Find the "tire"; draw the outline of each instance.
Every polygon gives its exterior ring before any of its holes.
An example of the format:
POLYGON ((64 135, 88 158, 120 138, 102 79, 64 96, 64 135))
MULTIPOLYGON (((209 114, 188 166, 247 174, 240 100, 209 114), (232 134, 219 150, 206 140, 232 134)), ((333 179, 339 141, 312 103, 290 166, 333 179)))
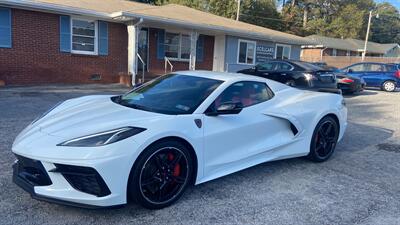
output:
POLYGON ((323 162, 327 160, 331 157, 334 152, 337 142, 339 134, 339 124, 334 118, 330 116, 326 116, 320 120, 315 129, 312 136, 310 148, 310 152, 307 157, 309 160, 316 162, 323 162), (330 126, 332 128, 327 128, 330 126))
POLYGON ((382 88, 381 89, 387 92, 394 92, 396 89, 396 83, 392 81, 386 81, 382 84, 382 88))
POLYGON ((150 209, 160 209, 171 205, 179 199, 183 194, 189 183, 191 183, 193 174, 193 160, 189 151, 185 145, 178 141, 170 140, 165 140, 151 145, 140 155, 132 168, 128 184, 127 194, 130 199, 144 207, 150 209))
POLYGON ((291 87, 295 87, 296 85, 295 81, 293 80, 289 80, 285 82, 285 84, 291 87))

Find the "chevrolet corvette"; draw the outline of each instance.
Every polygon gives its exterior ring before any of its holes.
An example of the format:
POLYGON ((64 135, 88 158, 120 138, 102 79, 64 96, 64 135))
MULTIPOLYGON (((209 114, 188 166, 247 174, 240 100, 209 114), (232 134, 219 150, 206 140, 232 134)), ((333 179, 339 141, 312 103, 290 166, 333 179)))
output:
POLYGON ((199 71, 181 71, 162 76, 119 96, 97 95, 75 98, 60 103, 36 119, 16 137, 11 149, 17 158, 13 166, 13 181, 36 199, 74 206, 93 208, 123 205, 131 200, 147 208, 158 209, 171 205, 181 197, 188 185, 203 183, 265 162, 296 157, 305 157, 316 162, 323 162, 331 157, 339 140, 343 137, 347 124, 347 110, 342 95, 301 90, 264 78, 242 74, 199 71))

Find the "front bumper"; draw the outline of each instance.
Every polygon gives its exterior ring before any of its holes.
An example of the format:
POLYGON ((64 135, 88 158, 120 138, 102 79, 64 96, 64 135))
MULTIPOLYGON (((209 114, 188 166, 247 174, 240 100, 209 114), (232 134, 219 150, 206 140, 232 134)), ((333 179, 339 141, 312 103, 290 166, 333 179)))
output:
POLYGON ((22 156, 16 155, 17 159, 13 166, 13 182, 26 191, 35 199, 71 206, 85 208, 92 208, 116 207, 126 203, 126 195, 117 191, 111 192, 108 186, 101 175, 92 167, 75 166, 53 163, 27 158, 22 156))

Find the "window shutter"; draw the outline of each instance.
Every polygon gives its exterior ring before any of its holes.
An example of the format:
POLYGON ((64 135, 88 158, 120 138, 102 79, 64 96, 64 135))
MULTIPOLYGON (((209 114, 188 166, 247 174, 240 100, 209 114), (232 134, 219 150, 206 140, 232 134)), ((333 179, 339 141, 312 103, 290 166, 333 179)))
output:
POLYGON ((165 55, 164 43, 165 41, 165 30, 161 29, 160 28, 157 32, 157 59, 162 60, 164 59, 165 55))
POLYGON ((104 21, 98 21, 98 51, 99 55, 108 55, 108 23, 104 21))
POLYGON ((196 61, 201 62, 203 61, 204 55, 204 37, 205 39, 204 35, 199 35, 197 42, 196 51, 196 61))
POLYGON ((71 23, 70 16, 66 16, 62 15, 64 16, 60 16, 60 51, 63 52, 71 52, 71 23))
POLYGON ((0 47, 10 48, 12 47, 11 28, 11 9, 7 8, 1 8, 0 6, 0 47))

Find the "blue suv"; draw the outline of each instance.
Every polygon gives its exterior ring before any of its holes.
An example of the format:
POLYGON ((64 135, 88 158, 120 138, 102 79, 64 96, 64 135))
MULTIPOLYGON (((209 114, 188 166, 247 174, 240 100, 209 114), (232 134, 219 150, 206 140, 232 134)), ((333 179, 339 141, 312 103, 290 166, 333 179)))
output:
POLYGON ((378 87, 387 92, 392 92, 396 90, 396 87, 400 87, 400 69, 399 65, 395 64, 376 63, 368 62, 361 63, 357 63, 347 67, 340 70, 345 72, 352 76, 356 76, 365 80, 367 87, 378 87))

